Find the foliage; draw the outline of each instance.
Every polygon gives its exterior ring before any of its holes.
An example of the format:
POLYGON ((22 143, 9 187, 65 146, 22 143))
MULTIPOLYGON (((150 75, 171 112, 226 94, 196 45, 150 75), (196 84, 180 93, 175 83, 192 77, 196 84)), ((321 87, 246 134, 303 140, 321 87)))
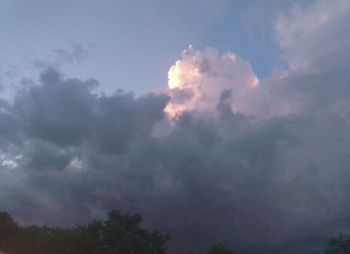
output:
POLYGON ((0 251, 6 249, 11 248, 14 244, 18 230, 18 227, 9 214, 5 212, 0 212, 0 251))
POLYGON ((350 254, 350 235, 339 234, 337 237, 331 238, 326 249, 325 253, 328 254, 350 254))
MULTIPOLYGON (((7 212, 0 212, 0 253, 3 252, 10 254, 115 254, 166 254, 166 244, 170 237, 155 230, 151 231, 142 227, 142 216, 138 214, 123 213, 117 210, 112 210, 104 221, 100 220, 93 220, 86 225, 69 228, 62 228, 42 226, 37 226, 19 227, 7 212)), ((330 239, 324 254, 350 254, 350 235, 341 234, 336 237, 330 239)), ((222 244, 212 245, 207 254, 238 254, 226 246, 222 244)))
POLYGON ((237 253, 233 251, 226 246, 222 244, 218 244, 213 246, 212 246, 208 253, 209 254, 237 254, 237 253))
POLYGON ((12 254, 49 254, 81 254, 79 253, 89 254, 165 254, 166 250, 165 246, 170 237, 162 234, 157 231, 149 231, 141 227, 142 217, 138 214, 124 214, 118 211, 114 210, 108 214, 108 218, 104 221, 96 220, 91 221, 88 225, 71 228, 60 228, 41 226, 18 227, 8 213, 0 213, 0 251, 4 251, 12 254))

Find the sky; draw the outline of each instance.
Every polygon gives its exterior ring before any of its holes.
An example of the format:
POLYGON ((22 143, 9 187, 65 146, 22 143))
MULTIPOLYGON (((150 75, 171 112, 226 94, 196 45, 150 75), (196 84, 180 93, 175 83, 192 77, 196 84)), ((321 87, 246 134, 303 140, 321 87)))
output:
POLYGON ((107 1, 0 0, 0 141, 0 209, 9 212, 22 224, 74 225, 105 216, 107 211, 113 208, 143 214, 146 227, 156 228, 173 236, 170 246, 170 254, 206 250, 212 243, 222 242, 244 254, 322 254, 326 241, 337 233, 350 233, 349 197, 350 185, 350 104, 350 54, 348 48, 350 44, 350 2, 346 0, 279 0, 107 1))
POLYGON ((267 77, 274 68, 282 64, 278 56, 279 51, 272 34, 274 21, 279 12, 287 9, 295 1, 289 0, 252 1, 224 0, 165 1, 157 0, 151 2, 135 0, 131 1, 120 0, 116 1, 106 0, 101 1, 83 0, 71 1, 65 0, 61 1, 45 0, 32 1, 2 0, 0 11, 0 30, 3 35, 0 46, 5 49, 1 51, 0 70, 6 77, 6 73, 17 76, 36 76, 39 67, 33 63, 37 62, 64 65, 60 66, 68 76, 84 78, 93 77, 99 80, 105 92, 111 93, 119 88, 141 94, 159 89, 166 85, 167 79, 166 74, 169 67, 177 58, 180 52, 192 43, 200 48, 213 47, 222 52, 231 51, 239 53, 241 57, 249 60, 260 77, 267 77), (87 52, 76 59, 66 59, 56 50, 73 51, 77 44, 87 52))

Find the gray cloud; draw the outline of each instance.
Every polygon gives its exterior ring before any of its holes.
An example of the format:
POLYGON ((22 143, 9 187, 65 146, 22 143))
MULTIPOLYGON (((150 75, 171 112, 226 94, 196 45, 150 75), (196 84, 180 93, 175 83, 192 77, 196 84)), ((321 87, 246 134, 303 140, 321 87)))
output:
POLYGON ((163 110, 169 98, 163 95, 152 95, 136 98, 130 93, 119 92, 110 96, 94 94, 92 89, 97 83, 90 80, 65 79, 52 68, 41 74, 40 82, 20 91, 12 104, 7 104, 7 116, 16 117, 15 128, 8 128, 20 140, 9 139, 5 142, 10 149, 3 149, 2 179, 7 179, 8 183, 1 185, 1 207, 9 210, 24 222, 71 224, 85 221, 93 216, 102 216, 106 210, 116 207, 125 210, 138 211, 144 214, 148 224, 173 234, 175 249, 206 248, 208 244, 218 241, 227 242, 245 253, 287 253, 286 248, 294 252, 292 246, 302 249, 320 246, 312 241, 316 237, 323 239, 345 227, 338 224, 348 217, 344 212, 349 200, 346 196, 349 161, 346 148, 350 142, 344 137, 350 137, 347 126, 338 115, 331 116, 325 112, 318 116, 313 116, 307 111, 299 115, 259 120, 232 112, 229 105, 230 91, 224 90, 217 107, 218 115, 193 111, 185 113, 172 122, 171 131, 166 135, 158 135, 154 130, 155 125, 167 120, 163 117, 163 110))
MULTIPOLYGON (((63 65, 79 63, 88 58, 91 52, 97 49, 97 44, 95 43, 79 44, 81 43, 70 43, 69 47, 61 48, 57 48, 52 50, 53 55, 52 59, 37 59, 32 61, 33 67, 41 70, 50 69, 53 65, 56 69, 60 69, 63 65)), ((13 70, 7 75, 11 75, 11 77, 17 74, 18 77, 18 73, 14 72, 17 70, 13 70)))
POLYGON ((83 45, 78 43, 72 43, 70 49, 58 48, 53 50, 53 51, 58 57, 61 61, 71 63, 78 62, 86 58, 89 54, 91 49, 96 47, 96 45, 94 44, 83 45))
POLYGON ((303 8, 296 4, 287 14, 281 15, 276 25, 277 37, 279 45, 286 50, 285 54, 289 63, 293 69, 305 69, 309 68, 314 70, 322 70, 330 68, 333 64, 337 70, 341 65, 349 65, 349 60, 346 53, 344 54, 350 39, 350 33, 348 28, 345 24, 349 23, 349 18, 350 6, 349 1, 344 0, 340 0, 333 4, 325 0, 317 0, 303 8))

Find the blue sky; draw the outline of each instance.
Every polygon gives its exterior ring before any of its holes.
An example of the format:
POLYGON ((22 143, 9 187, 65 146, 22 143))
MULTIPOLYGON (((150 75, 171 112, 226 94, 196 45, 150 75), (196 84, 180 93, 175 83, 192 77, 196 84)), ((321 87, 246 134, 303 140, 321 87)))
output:
POLYGON ((89 55, 78 63, 67 63, 62 67, 66 74, 83 78, 92 76, 101 82, 102 90, 110 92, 118 88, 140 94, 164 87, 167 81, 167 70, 179 57, 180 52, 192 44, 197 48, 213 47, 222 52, 230 51, 249 61, 260 78, 268 76, 273 69, 283 64, 274 37, 274 24, 278 14, 286 10, 293 1, 264 0, 244 1, 235 0, 153 1, 105 1, 79 0, 74 1, 30 0, 26 1, 14 0, 1 0, 0 5, 0 31, 3 35, 0 44, 1 50, 0 55, 0 70, 3 76, 10 70, 14 73, 35 77, 37 73, 32 63, 37 60, 54 62, 55 56, 52 51, 57 48, 68 50, 74 42, 88 47, 89 55))

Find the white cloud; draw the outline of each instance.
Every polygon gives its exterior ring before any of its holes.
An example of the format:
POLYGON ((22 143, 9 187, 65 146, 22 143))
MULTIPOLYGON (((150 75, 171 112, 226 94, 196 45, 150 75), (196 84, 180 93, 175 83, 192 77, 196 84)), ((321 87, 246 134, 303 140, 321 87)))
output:
POLYGON ((259 86, 259 81, 248 62, 242 60, 232 53, 221 55, 214 49, 196 50, 191 45, 187 50, 183 51, 181 58, 170 69, 168 75, 169 80, 168 85, 170 89, 166 92, 170 95, 171 99, 166 110, 172 115, 186 111, 207 111, 214 112, 221 96, 222 92, 226 90, 230 90, 232 95, 231 104, 233 111, 242 112, 246 112, 250 106, 245 104, 246 98, 259 86))
POLYGON ((280 16, 276 24, 277 39, 280 47, 286 51, 287 60, 293 69, 297 69, 316 68, 321 69, 329 67, 329 62, 335 58, 339 61, 348 60, 347 48, 350 42, 350 33, 348 24, 350 23, 350 2, 347 0, 337 0, 333 1, 323 0, 318 0, 309 5, 305 8, 296 5, 286 14, 280 16))

